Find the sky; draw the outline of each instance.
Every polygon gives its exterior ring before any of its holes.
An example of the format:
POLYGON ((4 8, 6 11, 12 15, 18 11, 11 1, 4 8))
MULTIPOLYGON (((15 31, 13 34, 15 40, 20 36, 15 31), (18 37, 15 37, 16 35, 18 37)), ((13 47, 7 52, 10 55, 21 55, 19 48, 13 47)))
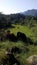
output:
POLYGON ((0 12, 4 13, 5 14, 11 14, 16 13, 23 12, 27 10, 33 9, 37 9, 37 0, 0 0, 0 12))

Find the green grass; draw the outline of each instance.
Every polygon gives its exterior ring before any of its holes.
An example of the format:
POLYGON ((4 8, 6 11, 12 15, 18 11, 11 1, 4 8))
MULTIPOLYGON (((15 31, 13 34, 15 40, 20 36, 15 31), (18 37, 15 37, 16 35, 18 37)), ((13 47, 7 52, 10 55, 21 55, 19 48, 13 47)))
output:
POLYGON ((10 28, 6 29, 9 30, 16 35, 17 35, 17 32, 24 32, 22 33, 26 34, 27 37, 29 37, 35 41, 37 40, 37 35, 36 37, 37 33, 37 26, 35 27, 30 28, 27 26, 21 25, 17 25, 19 24, 15 25, 14 24, 12 25, 16 27, 14 28, 10 28))
POLYGON ((20 25, 15 25, 14 24, 15 28, 11 28, 7 29, 9 30, 16 35, 18 33, 16 32, 20 32, 19 31, 24 33, 28 36, 32 35, 33 34, 31 30, 30 31, 29 27, 20 25))
POLYGON ((25 48, 23 47, 25 46, 23 42, 19 41, 15 43, 13 42, 6 41, 1 43, 0 41, 0 47, 1 45, 0 52, 0 59, 4 57, 6 49, 10 48, 15 46, 20 48, 23 49, 23 52, 19 54, 16 53, 15 55, 18 60, 20 60, 20 62, 24 65, 27 61, 26 60, 29 56, 34 55, 36 55, 37 53, 37 46, 31 45, 26 46, 29 48, 29 52, 24 52, 25 48))
MULTIPOLYGON (((34 45, 28 45, 27 47, 29 48, 29 52, 24 53, 26 52, 24 52, 25 48, 24 47, 25 45, 26 44, 21 41, 15 42, 16 43, 8 41, 3 41, 5 42, 0 42, 0 60, 3 56, 4 57, 6 49, 10 48, 14 46, 18 47, 24 50, 23 51, 23 52, 19 54, 16 54, 16 57, 20 60, 18 61, 22 62, 22 65, 27 65, 27 61, 26 60, 29 56, 34 55, 36 55, 37 53, 37 44, 36 46, 34 45)), ((10 28, 6 29, 9 30, 16 35, 17 35, 17 31, 18 33, 19 31, 24 33, 24 35, 25 33, 27 37, 29 37, 34 40, 37 40, 37 37, 35 37, 36 32, 34 31, 33 33, 33 29, 32 27, 30 30, 30 28, 26 26, 18 25, 12 25, 16 27, 14 28, 10 28)), ((37 27, 36 30, 35 27, 34 28, 36 31, 37 31, 37 27)))

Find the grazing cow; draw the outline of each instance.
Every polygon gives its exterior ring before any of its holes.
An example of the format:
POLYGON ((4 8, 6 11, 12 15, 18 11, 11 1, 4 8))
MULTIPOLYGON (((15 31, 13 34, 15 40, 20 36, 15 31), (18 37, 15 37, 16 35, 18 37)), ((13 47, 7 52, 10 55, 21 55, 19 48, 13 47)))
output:
POLYGON ((17 40, 17 37, 12 33, 11 35, 13 43, 14 42, 18 41, 17 40))
POLYGON ((17 37, 12 33, 9 32, 11 31, 7 31, 7 33, 6 38, 11 41, 16 42, 17 41, 17 37))
POLYGON ((18 32, 17 35, 17 39, 22 40, 22 41, 27 43, 27 38, 25 34, 21 32, 18 32))

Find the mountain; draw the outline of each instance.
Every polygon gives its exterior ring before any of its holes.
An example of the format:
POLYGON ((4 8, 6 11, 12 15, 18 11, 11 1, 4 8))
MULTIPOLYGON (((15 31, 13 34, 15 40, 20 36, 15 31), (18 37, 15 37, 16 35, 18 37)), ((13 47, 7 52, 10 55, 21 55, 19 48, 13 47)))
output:
POLYGON ((29 15, 33 16, 37 16, 37 9, 31 9, 33 10, 28 10, 24 12, 21 13, 24 15, 28 15, 29 17, 29 15))

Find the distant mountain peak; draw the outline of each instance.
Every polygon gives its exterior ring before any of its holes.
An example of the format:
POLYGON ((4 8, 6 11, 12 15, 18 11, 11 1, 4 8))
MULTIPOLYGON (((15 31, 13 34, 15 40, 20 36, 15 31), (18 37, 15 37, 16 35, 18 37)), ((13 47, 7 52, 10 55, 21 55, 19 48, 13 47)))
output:
POLYGON ((28 15, 29 17, 29 15, 33 16, 37 16, 37 9, 30 9, 32 10, 28 10, 24 12, 21 13, 24 15, 28 15))

